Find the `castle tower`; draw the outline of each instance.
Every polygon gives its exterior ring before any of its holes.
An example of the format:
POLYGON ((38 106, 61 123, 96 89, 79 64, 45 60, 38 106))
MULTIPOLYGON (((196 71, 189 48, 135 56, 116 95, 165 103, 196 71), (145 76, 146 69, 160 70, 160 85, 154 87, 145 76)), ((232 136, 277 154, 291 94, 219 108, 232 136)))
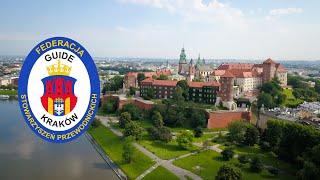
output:
POLYGON ((186 56, 184 47, 183 47, 180 54, 179 65, 178 70, 178 74, 183 74, 185 73, 184 70, 183 66, 187 65, 186 56))
POLYGON ((228 71, 226 71, 225 74, 220 77, 220 84, 221 82, 220 92, 219 92, 222 103, 222 105, 230 110, 234 110, 237 107, 233 99, 233 90, 234 80, 235 76, 231 73, 228 71))
POLYGON ((276 64, 273 60, 269 58, 268 60, 267 58, 267 60, 263 62, 263 83, 270 81, 275 77, 276 69, 276 64))
POLYGON ((189 63, 189 70, 188 77, 188 81, 192 81, 194 79, 195 73, 195 68, 194 63, 192 58, 189 63))

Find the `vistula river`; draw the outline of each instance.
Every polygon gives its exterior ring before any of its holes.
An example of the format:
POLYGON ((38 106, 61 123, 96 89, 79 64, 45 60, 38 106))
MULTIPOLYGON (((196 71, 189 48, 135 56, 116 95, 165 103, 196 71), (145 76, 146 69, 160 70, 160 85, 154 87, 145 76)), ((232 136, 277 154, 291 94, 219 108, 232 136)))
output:
POLYGON ((20 112, 19 106, 17 101, 0 101, 0 180, 38 180, 42 179, 51 180, 63 179, 70 180, 95 180, 118 179, 116 175, 95 150, 84 135, 72 142, 64 144, 55 144, 46 142, 34 134, 25 122, 20 112))

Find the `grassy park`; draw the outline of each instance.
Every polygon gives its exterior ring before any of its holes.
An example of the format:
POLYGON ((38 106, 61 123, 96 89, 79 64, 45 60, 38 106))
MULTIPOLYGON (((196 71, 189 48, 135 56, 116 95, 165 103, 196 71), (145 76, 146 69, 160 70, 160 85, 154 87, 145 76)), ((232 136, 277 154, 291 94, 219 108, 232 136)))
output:
POLYGON ((171 180, 179 180, 179 178, 175 175, 163 167, 161 166, 158 167, 150 173, 146 175, 143 179, 144 180, 164 180, 162 179, 171 180))
POLYGON ((293 90, 291 89, 284 89, 283 92, 286 96, 286 101, 285 99, 284 105, 289 107, 292 106, 293 106, 293 107, 302 103, 303 103, 303 100, 302 99, 298 99, 294 97, 293 92, 293 90))
POLYGON ((100 145, 108 156, 123 170, 130 179, 134 179, 137 177, 146 170, 151 167, 154 163, 152 160, 136 149, 135 149, 132 162, 128 164, 123 162, 122 154, 123 152, 123 143, 122 139, 114 134, 110 130, 105 127, 101 125, 99 127, 90 129, 89 132, 100 145))

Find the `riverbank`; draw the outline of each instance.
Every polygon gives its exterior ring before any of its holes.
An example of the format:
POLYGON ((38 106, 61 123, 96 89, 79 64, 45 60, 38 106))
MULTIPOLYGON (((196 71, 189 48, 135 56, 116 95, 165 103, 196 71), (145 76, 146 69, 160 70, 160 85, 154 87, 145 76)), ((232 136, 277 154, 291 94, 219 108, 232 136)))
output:
POLYGON ((4 89, 0 89, 0 95, 6 95, 13 96, 17 96, 17 90, 12 90, 4 89))

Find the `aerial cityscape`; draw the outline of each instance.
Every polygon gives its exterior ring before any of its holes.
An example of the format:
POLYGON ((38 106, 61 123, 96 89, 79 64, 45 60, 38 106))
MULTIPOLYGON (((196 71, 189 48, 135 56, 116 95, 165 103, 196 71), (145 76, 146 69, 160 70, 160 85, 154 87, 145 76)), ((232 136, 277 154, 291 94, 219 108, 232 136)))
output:
MULTIPOLYGON (((209 0, 121 0, 97 1, 30 1, 2 1, 0 8, 0 110, 0 180, 41 179, 67 179, 74 180, 101 179, 174 180, 178 179, 211 180, 261 180, 275 179, 320 180, 320 50, 319 2, 315 0, 305 1, 263 0, 257 1, 209 0), (26 115, 20 113, 21 101, 21 79, 32 79, 40 81, 27 85, 29 94, 34 94, 33 102, 50 115, 39 113, 43 118, 36 119, 43 125, 58 129, 50 134, 58 136, 60 126, 68 134, 72 134, 67 125, 77 126, 81 120, 86 119, 79 137, 69 141, 55 143, 41 139, 30 130, 24 120, 26 115), (47 45, 43 39, 62 38, 73 40, 78 48, 66 53, 71 46, 57 46, 56 58, 44 59, 50 63, 38 61, 37 68, 29 68, 34 74, 25 77, 24 69, 29 52, 43 53, 50 53, 54 40, 47 45), (90 69, 82 59, 83 55, 90 59, 90 69), (90 114, 82 119, 85 108, 90 114), (63 53, 67 54, 68 58, 61 58, 63 53)), ((24 103, 30 107, 29 116, 33 116, 34 111, 27 97, 24 103)))

